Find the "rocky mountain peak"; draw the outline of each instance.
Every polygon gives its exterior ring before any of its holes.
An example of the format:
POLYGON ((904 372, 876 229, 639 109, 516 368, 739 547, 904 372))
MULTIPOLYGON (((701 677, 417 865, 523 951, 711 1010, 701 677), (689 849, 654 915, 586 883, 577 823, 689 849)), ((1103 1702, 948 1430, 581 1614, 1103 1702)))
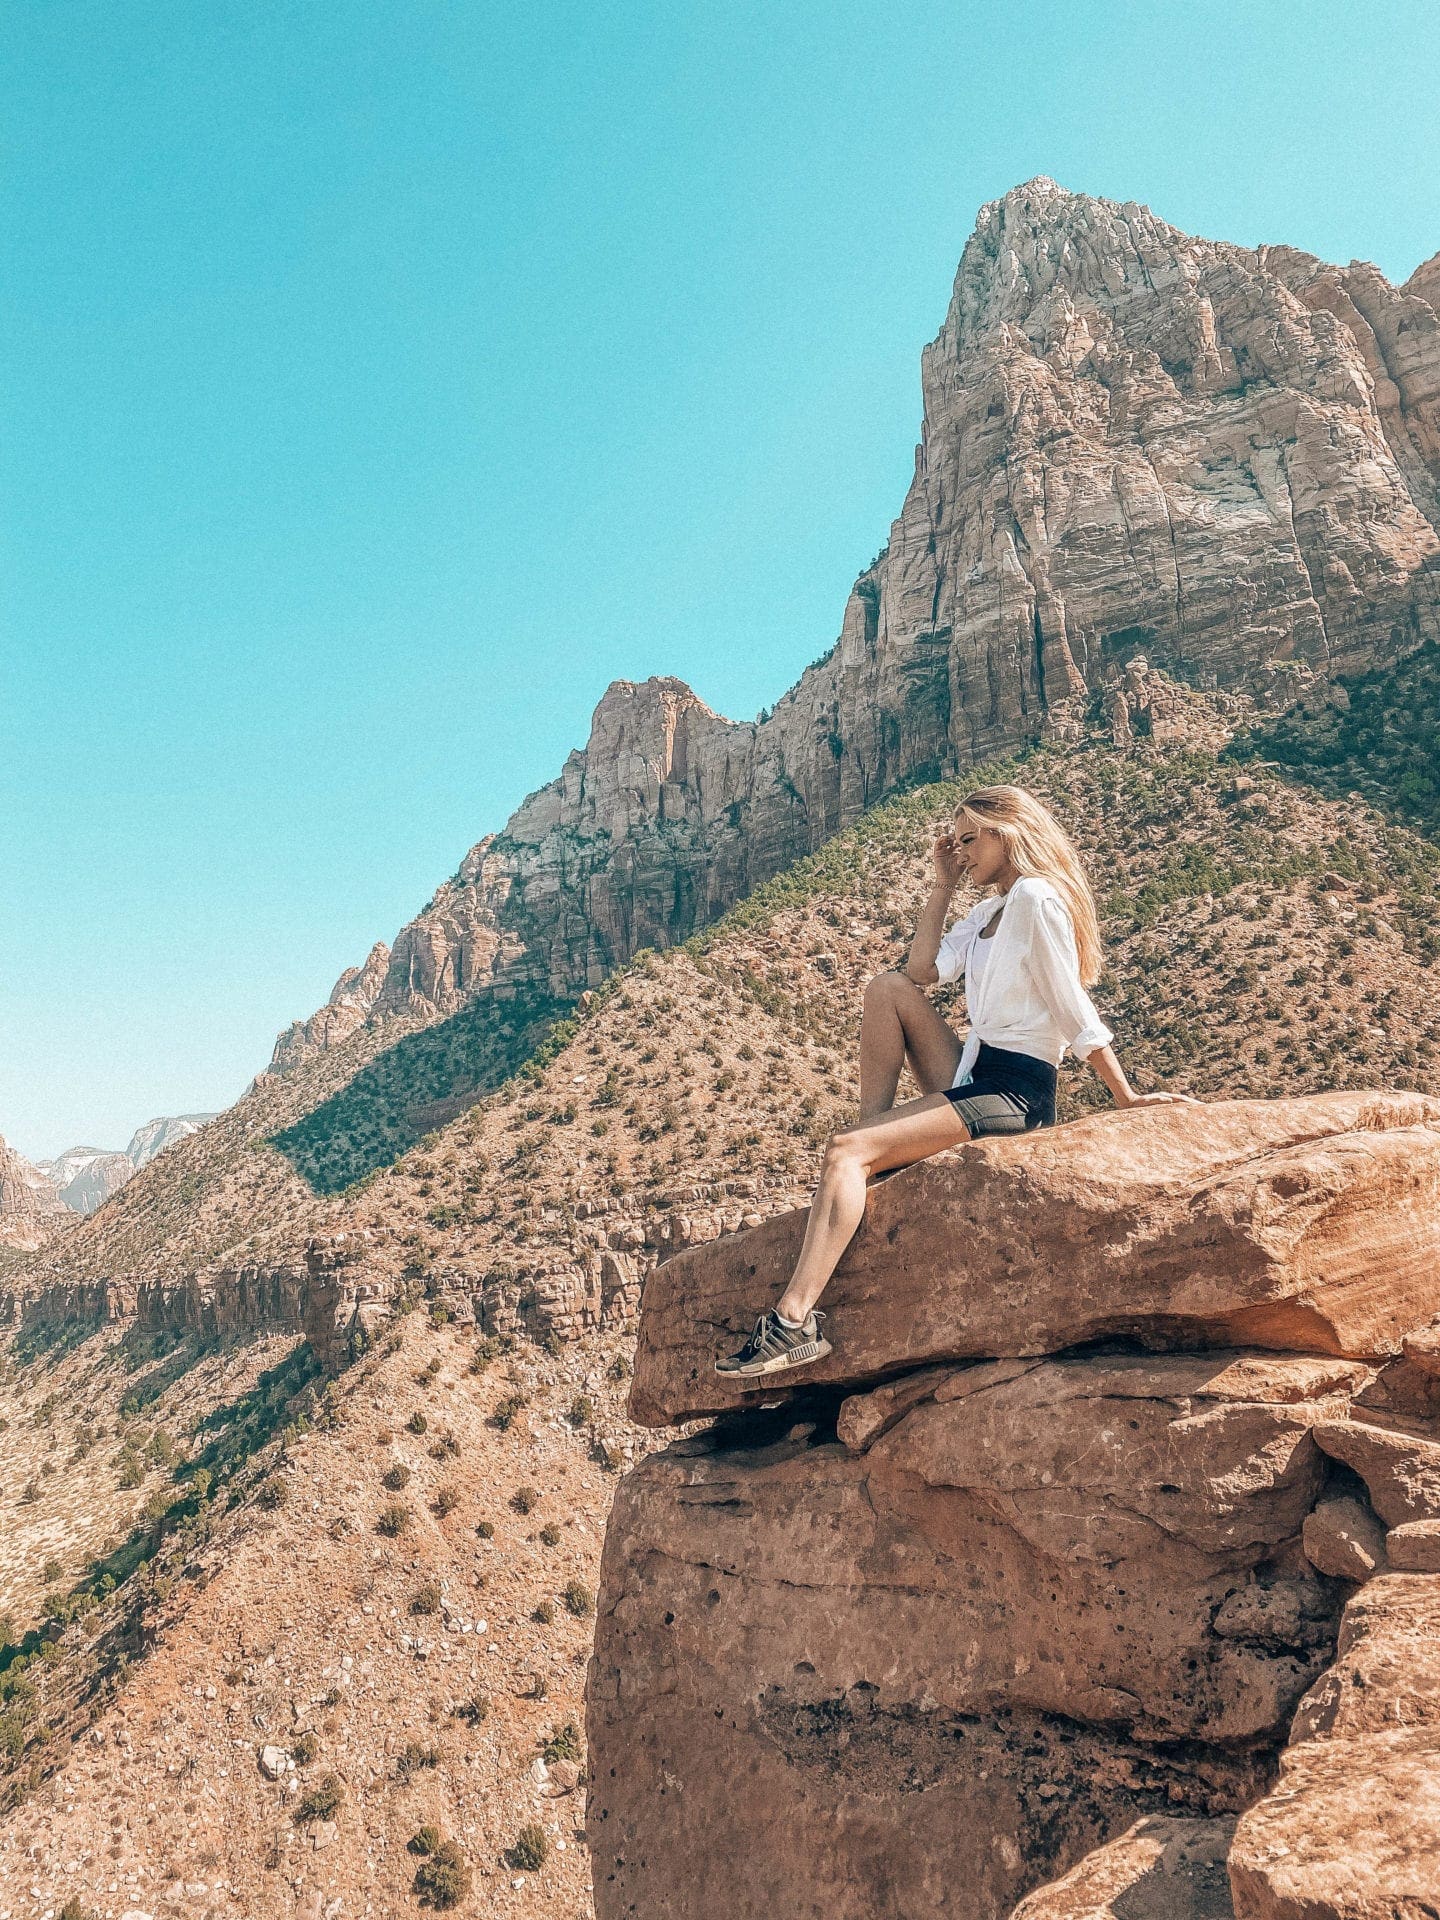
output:
POLYGON ((1127 664, 1142 657, 1163 684, 1282 705, 1332 676, 1388 664, 1440 631, 1440 333, 1426 268, 1399 292, 1372 267, 1335 268, 1293 248, 1251 248, 1187 235, 1142 206, 1073 192, 1040 175, 983 207, 961 259, 945 324, 922 356, 923 419, 914 478, 883 553, 854 583, 835 645, 757 725, 723 719, 675 677, 613 682, 596 705, 587 742, 461 868, 396 940, 377 993, 351 980, 333 1005, 282 1035, 273 1063, 280 1071, 379 1019, 443 1016, 488 985, 538 984, 559 999, 596 984, 638 948, 679 942, 902 783, 962 771, 1047 737, 1068 738, 1124 699, 1127 664))

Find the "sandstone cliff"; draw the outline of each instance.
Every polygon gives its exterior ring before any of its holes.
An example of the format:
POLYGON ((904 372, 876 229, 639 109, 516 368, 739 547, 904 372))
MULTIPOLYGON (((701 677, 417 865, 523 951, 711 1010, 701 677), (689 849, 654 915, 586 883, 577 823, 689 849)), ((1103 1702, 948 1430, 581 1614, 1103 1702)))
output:
POLYGON ((54 1185, 47 1175, 0 1139, 0 1245, 23 1251, 32 1251, 42 1246, 73 1218, 54 1185))
POLYGON ((1436 1293, 1440 1102, 1334 1097, 1097 1117, 1038 1141, 986 1142, 928 1162, 880 1185, 826 1300, 835 1352, 819 1367, 742 1389, 714 1378, 709 1361, 772 1299, 789 1267, 800 1216, 679 1254, 655 1269, 642 1300, 631 1410, 644 1422, 682 1423, 729 1403, 720 1422, 650 1457, 620 1485, 607 1534, 588 1712, 597 1915, 681 1920, 710 1911, 717 1860, 736 1910, 874 1920, 920 1912, 1015 1920, 1220 1920, 1397 1920, 1440 1902, 1440 1673, 1428 1627, 1440 1605, 1440 1329, 1436 1293), (1417 1239, 1413 1266, 1387 1252, 1386 1217, 1417 1239))
POLYGON ((1113 712, 1120 733, 1153 718, 1124 671, 1138 654, 1180 682, 1286 704, 1327 676, 1384 664, 1440 633, 1440 341, 1433 261, 1399 290, 1363 262, 1341 269, 1285 247, 1250 249, 1185 235, 1140 206, 1097 200, 1037 178, 980 210, 939 336, 922 353, 922 426, 913 480, 884 552, 853 586, 835 646, 757 725, 723 720, 677 679, 614 683, 598 704, 586 747, 467 858, 418 919, 339 981, 329 1007, 282 1035, 272 1066, 281 1072, 368 1020, 448 1013, 487 983, 539 982, 561 999, 596 984, 639 947, 674 945, 906 780, 956 772, 1044 737, 1070 737, 1095 702, 1113 712))

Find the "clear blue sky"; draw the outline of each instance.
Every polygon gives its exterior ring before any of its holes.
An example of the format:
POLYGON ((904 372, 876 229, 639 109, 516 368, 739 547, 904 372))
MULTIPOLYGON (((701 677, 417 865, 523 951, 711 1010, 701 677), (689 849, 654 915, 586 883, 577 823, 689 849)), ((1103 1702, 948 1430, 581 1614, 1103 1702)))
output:
POLYGON ((1144 201, 1189 231, 1372 259, 1397 280, 1440 246, 1440 50, 1431 3, 1172 4, 854 5, 851 0, 520 6, 413 0, 14 0, 0 51, 3 635, 0 861, 0 1131, 31 1155, 122 1141, 149 1115, 228 1104, 267 1057, 276 1029, 321 1002, 338 972, 410 917, 473 841, 557 770, 610 678, 677 672, 726 714, 751 716, 835 638, 849 582, 883 542, 910 474, 919 417, 918 352, 938 327, 978 205, 1038 172, 1079 190, 1144 201))

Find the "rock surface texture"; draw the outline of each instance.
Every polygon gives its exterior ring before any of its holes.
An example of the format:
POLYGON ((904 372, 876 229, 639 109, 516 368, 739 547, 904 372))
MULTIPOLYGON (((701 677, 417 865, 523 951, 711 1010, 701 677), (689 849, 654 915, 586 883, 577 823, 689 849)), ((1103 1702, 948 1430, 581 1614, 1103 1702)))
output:
POLYGON ((1396 290, 1371 266, 1334 267, 1288 247, 1251 249, 1185 235, 1144 208, 1075 194, 1041 177, 983 208, 962 256, 943 328, 921 356, 922 423, 913 479, 884 551, 853 585, 834 647, 756 724, 720 718, 678 679, 613 683, 595 710, 588 743, 495 834, 481 841, 396 941, 342 975, 327 1006, 280 1037, 271 1068, 282 1073, 365 1024, 399 1014, 445 1015, 482 988, 537 984, 562 997, 596 984, 637 949, 677 943, 907 779, 962 770, 1045 737, 1069 737, 1098 700, 1119 742, 1165 734, 1175 717, 1153 674, 1278 704, 1323 695, 1326 676, 1383 665, 1440 632, 1440 328, 1434 262, 1396 290))
MULTIPOLYGON (((826 1295, 835 1353, 806 1372, 811 1383, 860 1383, 941 1360, 1049 1353, 1096 1338, 1126 1336, 1154 1346, 1242 1344, 1364 1358, 1397 1354, 1406 1332, 1432 1316, 1440 1261, 1440 1102, 1423 1096, 1344 1092, 1293 1100, 1229 1102, 1102 1115, 1030 1139, 985 1141, 919 1164, 880 1185, 826 1295)), ((755 1235, 712 1242, 662 1264, 648 1281, 631 1406, 637 1420, 656 1426, 734 1407, 742 1396, 712 1372, 713 1354, 773 1302, 774 1278, 797 1254, 807 1216, 800 1211, 770 1222, 755 1235)))
POLYGON ((1412 1920, 1440 1909, 1440 1748, 1436 1734, 1440 1575, 1388 1572, 1387 1526, 1401 1558, 1424 1559, 1440 1503, 1440 1427, 1425 1355, 1440 1269, 1434 1177, 1440 1113, 1416 1095, 1339 1095, 1095 1118, 1028 1141, 971 1146, 873 1188, 865 1223, 834 1284, 831 1360, 745 1396, 715 1392, 712 1356, 779 1289, 802 1222, 794 1216, 677 1255, 654 1270, 643 1294, 632 1410, 655 1425, 728 1409, 719 1422, 651 1456, 620 1484, 607 1536, 588 1707, 597 1916, 683 1919, 711 1912, 717 1860, 735 1911, 879 1920, 922 1912, 996 1920, 1412 1920))
POLYGON ((73 1216, 48 1175, 0 1139, 0 1245, 23 1251, 35 1250, 47 1243, 73 1216))

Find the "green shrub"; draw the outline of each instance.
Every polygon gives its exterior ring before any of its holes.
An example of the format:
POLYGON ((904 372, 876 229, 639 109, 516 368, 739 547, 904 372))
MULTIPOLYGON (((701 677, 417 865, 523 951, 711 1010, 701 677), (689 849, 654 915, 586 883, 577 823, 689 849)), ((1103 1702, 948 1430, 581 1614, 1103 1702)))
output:
POLYGON ((461 1497, 457 1489, 447 1485, 438 1490, 432 1503, 432 1510, 438 1518, 446 1518, 459 1506, 461 1497))
POLYGON ((563 1760, 579 1762, 582 1752, 582 1740, 579 1730, 574 1721, 567 1721, 542 1744, 542 1756, 548 1765, 563 1760))
POLYGON ((435 1582, 427 1582, 418 1589, 411 1602, 410 1612, 417 1615, 432 1615, 439 1611, 442 1603, 440 1587, 435 1582))
POLYGON ((588 1617, 594 1610, 594 1596, 585 1584, 578 1579, 572 1579, 564 1589, 563 1598, 568 1611, 576 1618, 588 1617))
POLYGON ((471 1889, 471 1871, 455 1843, 441 1840, 416 1872, 412 1886, 422 1904, 440 1910, 447 1910, 460 1904, 471 1889))
POLYGON ((528 1403, 528 1396, 520 1391, 503 1397, 497 1402, 491 1416, 491 1423, 501 1431, 508 1431, 517 1415, 528 1403))
POLYGON ((513 1869, 521 1871, 538 1872, 545 1862, 548 1855, 548 1842, 543 1829, 537 1824, 531 1823, 521 1828, 513 1844, 504 1854, 505 1863, 513 1869))
POLYGON ((424 1825, 413 1835, 407 1844, 407 1849, 413 1854, 421 1856, 432 1855, 441 1841, 439 1830, 432 1825, 424 1825))
POLYGON ((555 1609, 552 1601, 545 1599, 538 1604, 533 1611, 531 1617, 534 1622, 547 1626, 553 1623, 555 1616, 555 1609))
POLYGON ((308 1766, 318 1757, 320 1746, 318 1737, 313 1730, 306 1730, 297 1740, 291 1750, 292 1756, 298 1766, 308 1766))
POLYGON ((571 1424, 578 1427, 588 1425, 594 1420, 595 1410, 593 1402, 587 1394, 577 1394, 569 1409, 567 1416, 571 1424))
POLYGON ((382 1485, 390 1491, 399 1492, 407 1486, 412 1476, 409 1468, 402 1463, 397 1462, 390 1466, 382 1478, 382 1485))
POLYGON ((272 1474, 263 1481, 258 1490, 257 1499, 261 1507, 273 1511, 283 1506, 288 1502, 290 1495, 289 1484, 281 1474, 272 1474))
POLYGON ((538 1537, 543 1544, 548 1547, 553 1547, 559 1544, 562 1537, 561 1529, 556 1523, 550 1522, 541 1528, 538 1537))
POLYGON ((480 1539, 493 1539, 495 1531, 494 1524, 488 1520, 481 1520, 476 1525, 475 1532, 480 1539))
POLYGON ((428 1421, 426 1415, 422 1412, 417 1410, 410 1417, 406 1424, 408 1430, 417 1435, 424 1434, 428 1429, 428 1421))
POLYGON ((297 1823, 304 1824, 332 1819, 344 1800, 344 1786, 338 1775, 332 1772, 323 1776, 302 1794, 295 1809, 294 1818, 297 1823))
POLYGON ((377 1530, 384 1536, 394 1538, 405 1532, 409 1526, 412 1518, 410 1510, 404 1503, 396 1501, 388 1503, 381 1509, 377 1518, 377 1530))
POLYGON ((478 1726, 487 1719, 489 1712, 489 1704, 488 1697, 482 1693, 477 1693, 468 1700, 456 1706, 453 1711, 454 1716, 469 1725, 478 1726))
POLYGON ((510 1504, 515 1512, 522 1515, 530 1513, 538 1503, 541 1497, 537 1488, 523 1484, 511 1495, 510 1504))

